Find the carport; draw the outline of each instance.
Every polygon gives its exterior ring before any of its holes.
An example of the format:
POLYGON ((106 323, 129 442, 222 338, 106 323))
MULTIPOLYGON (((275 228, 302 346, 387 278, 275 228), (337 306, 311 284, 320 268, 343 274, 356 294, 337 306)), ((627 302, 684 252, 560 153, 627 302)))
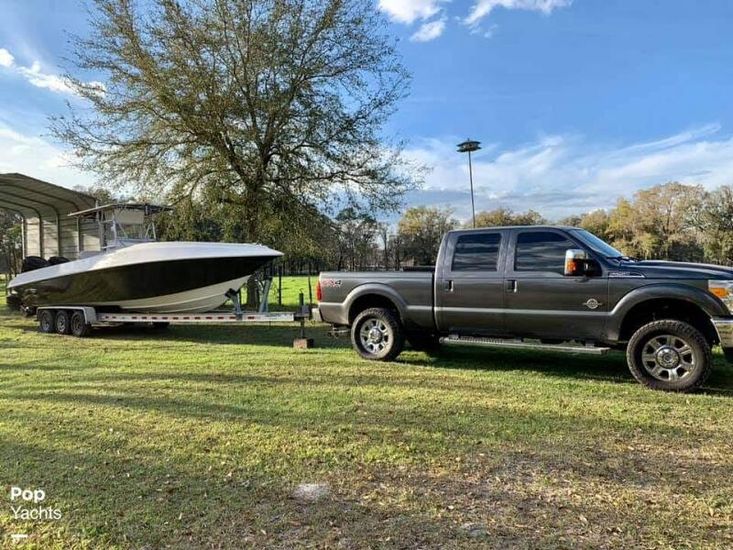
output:
POLYGON ((45 258, 52 256, 62 256, 73 260, 78 258, 82 250, 99 250, 99 237, 97 225, 92 221, 85 221, 78 218, 69 218, 67 214, 96 207, 98 202, 92 196, 17 173, 0 174, 0 208, 8 210, 20 216, 22 223, 22 237, 23 257, 38 256, 45 258))

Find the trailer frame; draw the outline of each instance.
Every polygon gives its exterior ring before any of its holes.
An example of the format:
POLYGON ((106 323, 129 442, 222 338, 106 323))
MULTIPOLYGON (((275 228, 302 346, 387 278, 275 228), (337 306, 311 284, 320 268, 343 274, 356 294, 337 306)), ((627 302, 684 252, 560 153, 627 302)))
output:
POLYGON ((98 327, 131 324, 148 324, 159 327, 171 325, 220 324, 285 323, 308 319, 308 312, 243 312, 238 314, 224 310, 201 313, 172 314, 166 313, 106 312, 99 312, 95 307, 78 305, 64 305, 62 306, 46 306, 38 307, 36 314, 41 332, 48 333, 70 334, 80 337, 87 336, 92 328, 98 327), (75 313, 81 314, 84 327, 75 328, 72 322, 67 322, 66 317, 71 321, 75 313), (62 311, 66 315, 59 320, 59 316, 62 311))
POLYGON ((310 308, 303 304, 302 292, 298 312, 269 312, 266 299, 257 311, 246 311, 242 309, 239 292, 231 290, 226 295, 235 304, 232 310, 216 310, 202 313, 120 312, 110 312, 98 311, 96 307, 85 305, 67 305, 39 306, 36 310, 36 317, 39 324, 39 330, 44 333, 70 334, 79 337, 87 336, 94 327, 111 326, 130 324, 150 324, 154 327, 163 328, 170 325, 199 324, 239 324, 300 322, 303 332, 305 320, 310 319, 310 308))

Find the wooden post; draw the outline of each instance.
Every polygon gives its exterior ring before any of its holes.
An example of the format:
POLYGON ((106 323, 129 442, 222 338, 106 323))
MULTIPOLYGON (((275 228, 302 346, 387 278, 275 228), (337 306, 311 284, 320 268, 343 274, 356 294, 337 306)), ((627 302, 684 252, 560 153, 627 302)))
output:
POLYGON ((300 332, 299 337, 294 340, 293 345, 294 349, 309 349, 314 347, 314 340, 311 338, 307 338, 305 332, 305 317, 304 296, 302 289, 299 294, 299 309, 298 313, 300 317, 300 332))

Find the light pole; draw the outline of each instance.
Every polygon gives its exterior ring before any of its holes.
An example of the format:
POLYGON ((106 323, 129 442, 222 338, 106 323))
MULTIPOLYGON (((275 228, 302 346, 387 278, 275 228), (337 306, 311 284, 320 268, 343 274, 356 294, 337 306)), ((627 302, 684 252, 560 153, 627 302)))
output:
POLYGON ((473 186, 472 169, 471 152, 476 151, 480 149, 480 142, 478 141, 467 139, 467 140, 457 145, 459 153, 468 153, 469 167, 469 174, 471 195, 473 228, 476 228, 474 193, 473 186))

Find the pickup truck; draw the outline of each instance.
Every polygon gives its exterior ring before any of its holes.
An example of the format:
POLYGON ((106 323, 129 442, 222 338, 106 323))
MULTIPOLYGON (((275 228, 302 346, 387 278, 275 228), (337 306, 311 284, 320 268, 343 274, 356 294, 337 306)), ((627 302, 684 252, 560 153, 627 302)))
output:
POLYGON ((712 368, 712 347, 720 345, 727 360, 733 363, 733 269, 722 266, 664 261, 639 261, 629 258, 593 234, 579 228, 555 226, 514 226, 450 231, 444 236, 434 269, 381 272, 324 272, 318 277, 316 319, 332 324, 334 333, 349 333, 355 351, 366 359, 389 361, 399 356, 406 342, 416 349, 427 350, 442 345, 551 349, 575 353, 601 354, 613 349, 624 350, 629 368, 637 380, 650 388, 674 391, 691 391, 704 383, 712 368))

